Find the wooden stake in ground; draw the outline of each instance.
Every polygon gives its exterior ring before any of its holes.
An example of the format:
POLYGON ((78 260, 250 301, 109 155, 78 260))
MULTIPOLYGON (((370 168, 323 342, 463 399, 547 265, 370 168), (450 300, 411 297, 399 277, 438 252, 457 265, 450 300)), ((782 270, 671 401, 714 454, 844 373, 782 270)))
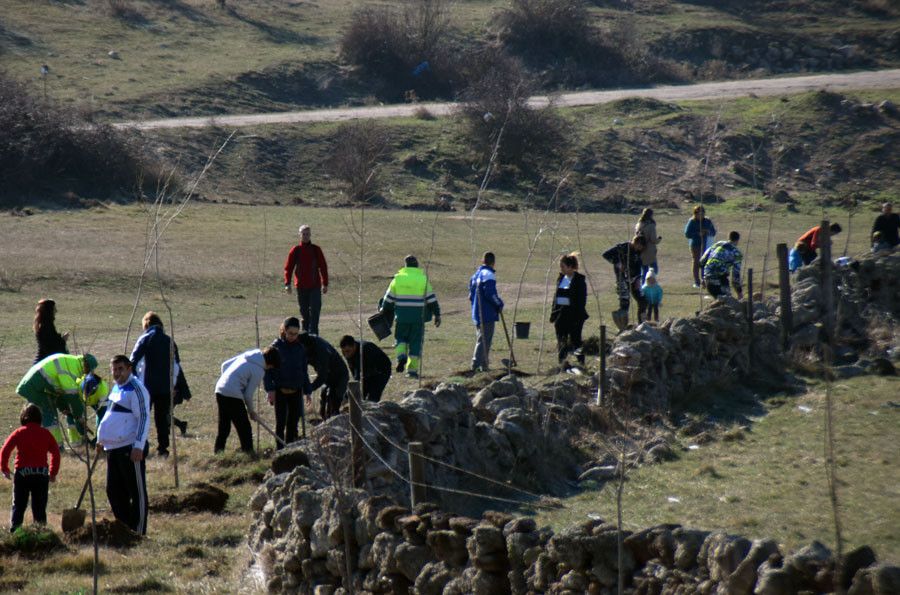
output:
POLYGON ((789 270, 788 267, 788 252, 786 244, 782 243, 777 245, 777 253, 779 268, 779 280, 781 319, 781 337, 782 349, 786 351, 789 347, 790 337, 792 330, 792 311, 789 270))

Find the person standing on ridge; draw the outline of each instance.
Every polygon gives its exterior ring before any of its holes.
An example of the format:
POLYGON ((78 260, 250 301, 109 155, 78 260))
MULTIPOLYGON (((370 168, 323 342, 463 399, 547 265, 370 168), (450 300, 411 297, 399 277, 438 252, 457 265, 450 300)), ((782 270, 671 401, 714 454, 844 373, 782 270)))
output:
POLYGON ((433 319, 435 327, 439 327, 441 323, 440 309, 437 298, 425 273, 419 266, 417 258, 409 254, 405 259, 405 266, 396 273, 379 304, 379 311, 393 314, 395 319, 395 353, 397 361, 396 372, 402 372, 405 368, 408 378, 418 378, 424 335, 425 323, 433 319))
POLYGON ((291 277, 293 276, 296 289, 303 331, 315 335, 319 335, 319 320, 322 301, 322 295, 327 294, 328 288, 328 272, 326 260, 320 247, 311 242, 311 228, 307 225, 300 225, 299 230, 299 243, 290 250, 284 266, 284 292, 291 293, 291 277))
POLYGON ((495 255, 491 252, 484 252, 482 264, 469 280, 469 297, 472 319, 475 325, 476 333, 476 341, 472 361, 472 370, 479 371, 487 371, 489 367, 489 356, 494 333, 495 323, 499 320, 504 304, 496 290, 495 255))

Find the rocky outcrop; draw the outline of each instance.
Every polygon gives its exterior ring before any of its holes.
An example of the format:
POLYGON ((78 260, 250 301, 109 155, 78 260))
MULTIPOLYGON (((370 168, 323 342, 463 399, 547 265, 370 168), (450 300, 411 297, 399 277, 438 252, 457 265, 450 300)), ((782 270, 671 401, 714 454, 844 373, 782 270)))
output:
POLYGON ((850 587, 850 593, 876 594, 897 592, 900 569, 877 564, 873 551, 864 547, 849 554, 840 576, 836 578, 833 554, 817 541, 785 557, 773 540, 751 540, 723 533, 693 530, 674 525, 658 525, 635 533, 623 532, 621 556, 616 526, 595 519, 556 533, 537 526, 533 518, 516 518, 504 513, 488 512, 478 519, 448 514, 426 504, 412 511, 381 497, 367 498, 362 491, 337 492, 331 487, 320 487, 308 477, 306 468, 299 468, 282 479, 272 475, 252 499, 256 513, 249 542, 265 572, 270 592, 293 593, 345 593, 346 555, 350 552, 350 580, 357 593, 416 593, 422 595, 458 594, 599 593, 615 591, 621 566, 626 586, 641 594, 668 592, 730 593, 736 595, 785 595, 803 591, 832 592, 838 579, 850 587))

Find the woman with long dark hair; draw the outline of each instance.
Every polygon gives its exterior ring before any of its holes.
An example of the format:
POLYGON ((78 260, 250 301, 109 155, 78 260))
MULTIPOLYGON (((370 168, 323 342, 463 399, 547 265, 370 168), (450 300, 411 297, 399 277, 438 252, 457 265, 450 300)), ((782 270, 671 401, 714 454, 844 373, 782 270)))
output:
POLYGON ((656 275, 659 271, 657 260, 657 244, 661 241, 661 237, 657 235, 656 223, 653 217, 653 210, 650 208, 645 208, 635 226, 635 236, 639 236, 643 237, 645 241, 645 245, 644 249, 641 253, 642 267, 642 277, 646 276, 647 271, 652 269, 656 275))
POLYGON ((558 277, 550 321, 554 323, 557 338, 558 356, 560 366, 564 363, 568 354, 574 352, 579 363, 584 363, 584 356, 581 351, 582 341, 582 331, 584 323, 589 317, 586 309, 587 293, 586 277, 578 272, 578 258, 573 254, 560 257, 560 273, 558 277))
POLYGON ((37 363, 49 355, 59 353, 68 354, 66 343, 69 333, 60 334, 55 326, 56 303, 51 299, 40 299, 36 306, 33 327, 37 344, 37 353, 33 363, 37 363))

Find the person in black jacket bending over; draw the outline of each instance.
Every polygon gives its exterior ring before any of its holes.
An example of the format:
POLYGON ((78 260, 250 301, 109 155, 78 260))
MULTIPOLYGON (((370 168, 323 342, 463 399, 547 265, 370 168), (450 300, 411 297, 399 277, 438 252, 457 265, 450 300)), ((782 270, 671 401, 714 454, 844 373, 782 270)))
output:
MULTIPOLYGON (((298 340, 303 344, 308 362, 316 371, 316 378, 310 386, 310 392, 314 391, 320 387, 324 387, 320 397, 320 415, 324 421, 334 415, 338 414, 348 387, 349 377, 348 369, 343 359, 330 343, 320 337, 306 333, 301 333, 298 340)), ((309 399, 306 403, 311 404, 309 399)))
POLYGON ((303 419, 303 434, 305 438, 305 413, 303 403, 304 397, 309 398, 311 394, 310 382, 308 377, 306 352, 299 339, 301 332, 299 318, 289 317, 282 322, 280 329, 280 337, 271 344, 280 354, 281 365, 277 368, 267 370, 264 377, 264 382, 268 403, 275 406, 276 424, 275 433, 281 441, 276 448, 280 449, 298 439, 298 422, 303 419))
POLYGON ((56 303, 51 299, 40 299, 36 307, 33 328, 37 344, 37 353, 33 363, 37 363, 50 355, 58 353, 68 354, 66 343, 70 333, 59 334, 55 326, 56 303))
MULTIPOLYGON (((157 432, 157 455, 164 457, 169 456, 170 432, 171 401, 178 403, 191 397, 180 366, 180 358, 177 344, 163 331, 163 324, 157 313, 149 310, 142 319, 142 325, 145 332, 137 340, 130 357, 135 375, 144 385, 149 393, 157 432), (172 400, 170 373, 174 371, 175 394, 172 400), (170 345, 174 350, 174 370, 170 370, 170 345)), ((175 419, 174 422, 184 436, 188 422, 175 419)))
POLYGON ((646 246, 646 242, 643 236, 635 236, 631 241, 617 244, 602 254, 603 258, 612 264, 615 270, 619 303, 619 311, 614 313, 613 318, 620 330, 627 326, 627 314, 630 304, 629 292, 638 304, 638 323, 642 322, 646 304, 640 290, 642 279, 642 259, 641 254, 646 246))
POLYGON ((391 376, 392 364, 390 357, 374 343, 367 341, 358 342, 351 335, 345 335, 340 342, 341 351, 355 380, 359 382, 362 377, 362 396, 365 401, 379 402, 391 376))
POLYGON ((577 256, 573 254, 560 257, 560 273, 557 280, 557 285, 550 317, 550 321, 554 323, 557 337, 558 355, 560 366, 564 363, 568 354, 574 352, 579 363, 584 364, 584 356, 581 351, 582 341, 582 330, 585 320, 589 317, 586 310, 587 290, 585 276, 577 272, 578 266, 577 256))

